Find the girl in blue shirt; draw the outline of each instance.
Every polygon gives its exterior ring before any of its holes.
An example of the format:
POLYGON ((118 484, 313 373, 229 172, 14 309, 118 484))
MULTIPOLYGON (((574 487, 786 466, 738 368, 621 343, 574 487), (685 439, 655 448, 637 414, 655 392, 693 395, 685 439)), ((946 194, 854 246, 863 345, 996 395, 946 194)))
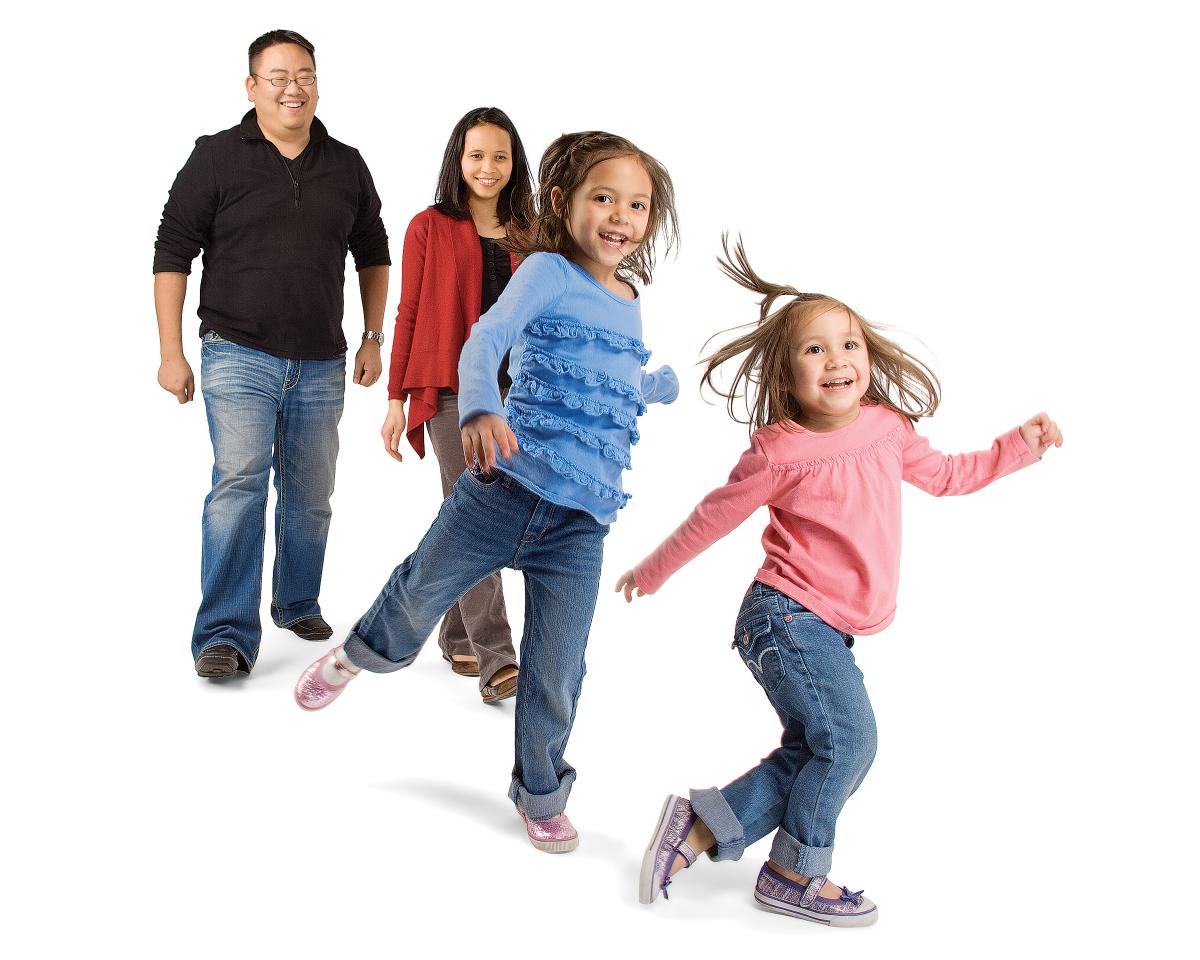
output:
POLYGON ((662 165, 624 138, 598 131, 563 135, 548 148, 541 161, 536 215, 529 231, 508 241, 509 248, 526 258, 495 305, 474 326, 460 358, 460 424, 467 467, 418 549, 395 570, 381 593, 342 644, 303 671, 295 690, 298 704, 311 711, 329 705, 361 670, 385 674, 411 664, 438 620, 467 589, 505 566, 522 572, 526 585, 526 618, 515 714, 516 758, 509 792, 535 848, 565 853, 578 846, 578 835, 563 811, 576 773, 564 757, 584 673, 584 653, 598 589, 604 536, 627 499, 621 480, 638 437, 636 421, 650 402, 673 402, 679 389, 671 368, 643 371, 650 354, 641 341, 640 301, 632 278, 650 283, 656 241, 671 249, 677 236, 672 180, 662 165), (512 387, 502 402, 496 374, 507 352, 512 387))

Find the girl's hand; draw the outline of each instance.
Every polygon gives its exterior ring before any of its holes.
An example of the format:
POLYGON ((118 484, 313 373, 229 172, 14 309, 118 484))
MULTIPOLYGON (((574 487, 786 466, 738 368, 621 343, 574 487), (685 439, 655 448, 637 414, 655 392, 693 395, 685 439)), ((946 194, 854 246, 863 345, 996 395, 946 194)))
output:
POLYGON ((497 462, 497 446, 501 456, 507 458, 518 452, 518 444, 515 435, 503 417, 495 414, 480 414, 465 423, 461 430, 465 462, 469 470, 477 461, 485 473, 491 473, 497 462))
POLYGON ((640 597, 645 595, 641 588, 637 586, 634 576, 634 570, 629 570, 622 575, 618 581, 615 588, 615 592, 624 592, 625 599, 627 603, 631 602, 636 588, 636 595, 640 597))
POLYGON ((1040 458, 1050 447, 1062 447, 1063 437, 1056 423, 1046 413, 1039 413, 1019 427, 1021 435, 1032 454, 1040 458))
POLYGON ((402 456, 399 451, 401 442, 405 434, 406 418, 402 399, 390 399, 388 412, 380 432, 386 452, 398 462, 402 462, 402 456))

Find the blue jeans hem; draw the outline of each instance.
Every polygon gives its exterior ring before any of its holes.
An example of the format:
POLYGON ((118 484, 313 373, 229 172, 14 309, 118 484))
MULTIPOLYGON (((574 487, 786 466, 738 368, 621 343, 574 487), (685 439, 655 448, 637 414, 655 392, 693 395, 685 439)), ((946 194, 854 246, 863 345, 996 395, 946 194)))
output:
POLYGON ((509 791, 509 797, 519 810, 531 819, 540 820, 548 819, 563 813, 573 784, 576 778, 576 771, 569 767, 561 776, 558 788, 551 793, 539 795, 529 793, 516 777, 512 779, 509 791))
POLYGON ((716 847, 707 853, 713 861, 740 859, 745 849, 744 831, 732 809, 717 787, 690 790, 690 801, 695 815, 711 830, 716 841, 716 847))
POLYGON ((287 620, 282 620, 276 617, 276 611, 274 605, 272 607, 272 619, 276 626, 282 629, 287 629, 299 622, 308 619, 321 616, 321 611, 319 605, 314 603, 311 607, 299 615, 289 614, 287 620))
POLYGON ((342 646, 346 656, 355 667, 374 673, 388 673, 397 671, 410 665, 415 660, 419 650, 409 657, 405 658, 398 662, 389 660, 374 650, 361 638, 352 631, 342 646))
POLYGON ((790 835, 781 827, 776 832, 772 844, 770 858, 777 864, 802 875, 810 877, 828 875, 832 865, 833 846, 823 847, 815 847, 804 844, 790 835))

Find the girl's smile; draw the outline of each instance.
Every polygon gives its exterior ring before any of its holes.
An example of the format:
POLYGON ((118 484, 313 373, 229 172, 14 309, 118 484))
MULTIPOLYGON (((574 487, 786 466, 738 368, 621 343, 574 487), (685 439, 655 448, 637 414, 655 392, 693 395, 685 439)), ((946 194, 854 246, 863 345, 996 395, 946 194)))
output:
POLYGON ((870 360, 861 329, 845 310, 830 309, 813 318, 794 332, 791 355, 792 393, 801 408, 799 423, 810 430, 825 432, 848 424, 857 418, 860 402, 870 385, 870 360))
MULTIPOLYGON (((592 167, 583 183, 572 193, 566 218, 567 227, 576 249, 573 259, 599 282, 607 286, 611 285, 618 265, 634 253, 643 238, 649 218, 652 188, 650 177, 639 160, 631 156, 620 156, 603 161, 592 167)), ((563 201, 561 189, 556 203, 563 201)))

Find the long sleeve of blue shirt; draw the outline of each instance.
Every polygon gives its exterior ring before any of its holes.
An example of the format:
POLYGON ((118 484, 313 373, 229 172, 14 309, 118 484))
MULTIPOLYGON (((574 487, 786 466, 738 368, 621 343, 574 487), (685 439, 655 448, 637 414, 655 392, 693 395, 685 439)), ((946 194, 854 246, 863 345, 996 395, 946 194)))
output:
POLYGON ((629 300, 609 291, 577 265, 556 254, 537 253, 524 260, 496 304, 474 326, 462 352, 459 365, 461 425, 482 414, 503 415, 518 439, 518 453, 500 460, 499 467, 542 496, 562 505, 587 511, 602 523, 610 523, 630 496, 623 491, 621 473, 631 465, 630 448, 639 438, 636 421, 650 402, 670 403, 678 394, 678 379, 668 366, 649 373, 642 370, 650 355, 641 340, 640 296, 629 300), (496 374, 506 352, 513 383, 506 402, 502 403, 496 374))
POLYGON ((460 426, 478 415, 490 413, 503 416, 504 412, 497 375, 504 357, 514 346, 527 324, 549 309, 561 296, 565 288, 566 277, 553 263, 535 255, 524 262, 514 274, 495 304, 473 326, 460 356, 459 367, 460 392, 459 397, 460 426))

